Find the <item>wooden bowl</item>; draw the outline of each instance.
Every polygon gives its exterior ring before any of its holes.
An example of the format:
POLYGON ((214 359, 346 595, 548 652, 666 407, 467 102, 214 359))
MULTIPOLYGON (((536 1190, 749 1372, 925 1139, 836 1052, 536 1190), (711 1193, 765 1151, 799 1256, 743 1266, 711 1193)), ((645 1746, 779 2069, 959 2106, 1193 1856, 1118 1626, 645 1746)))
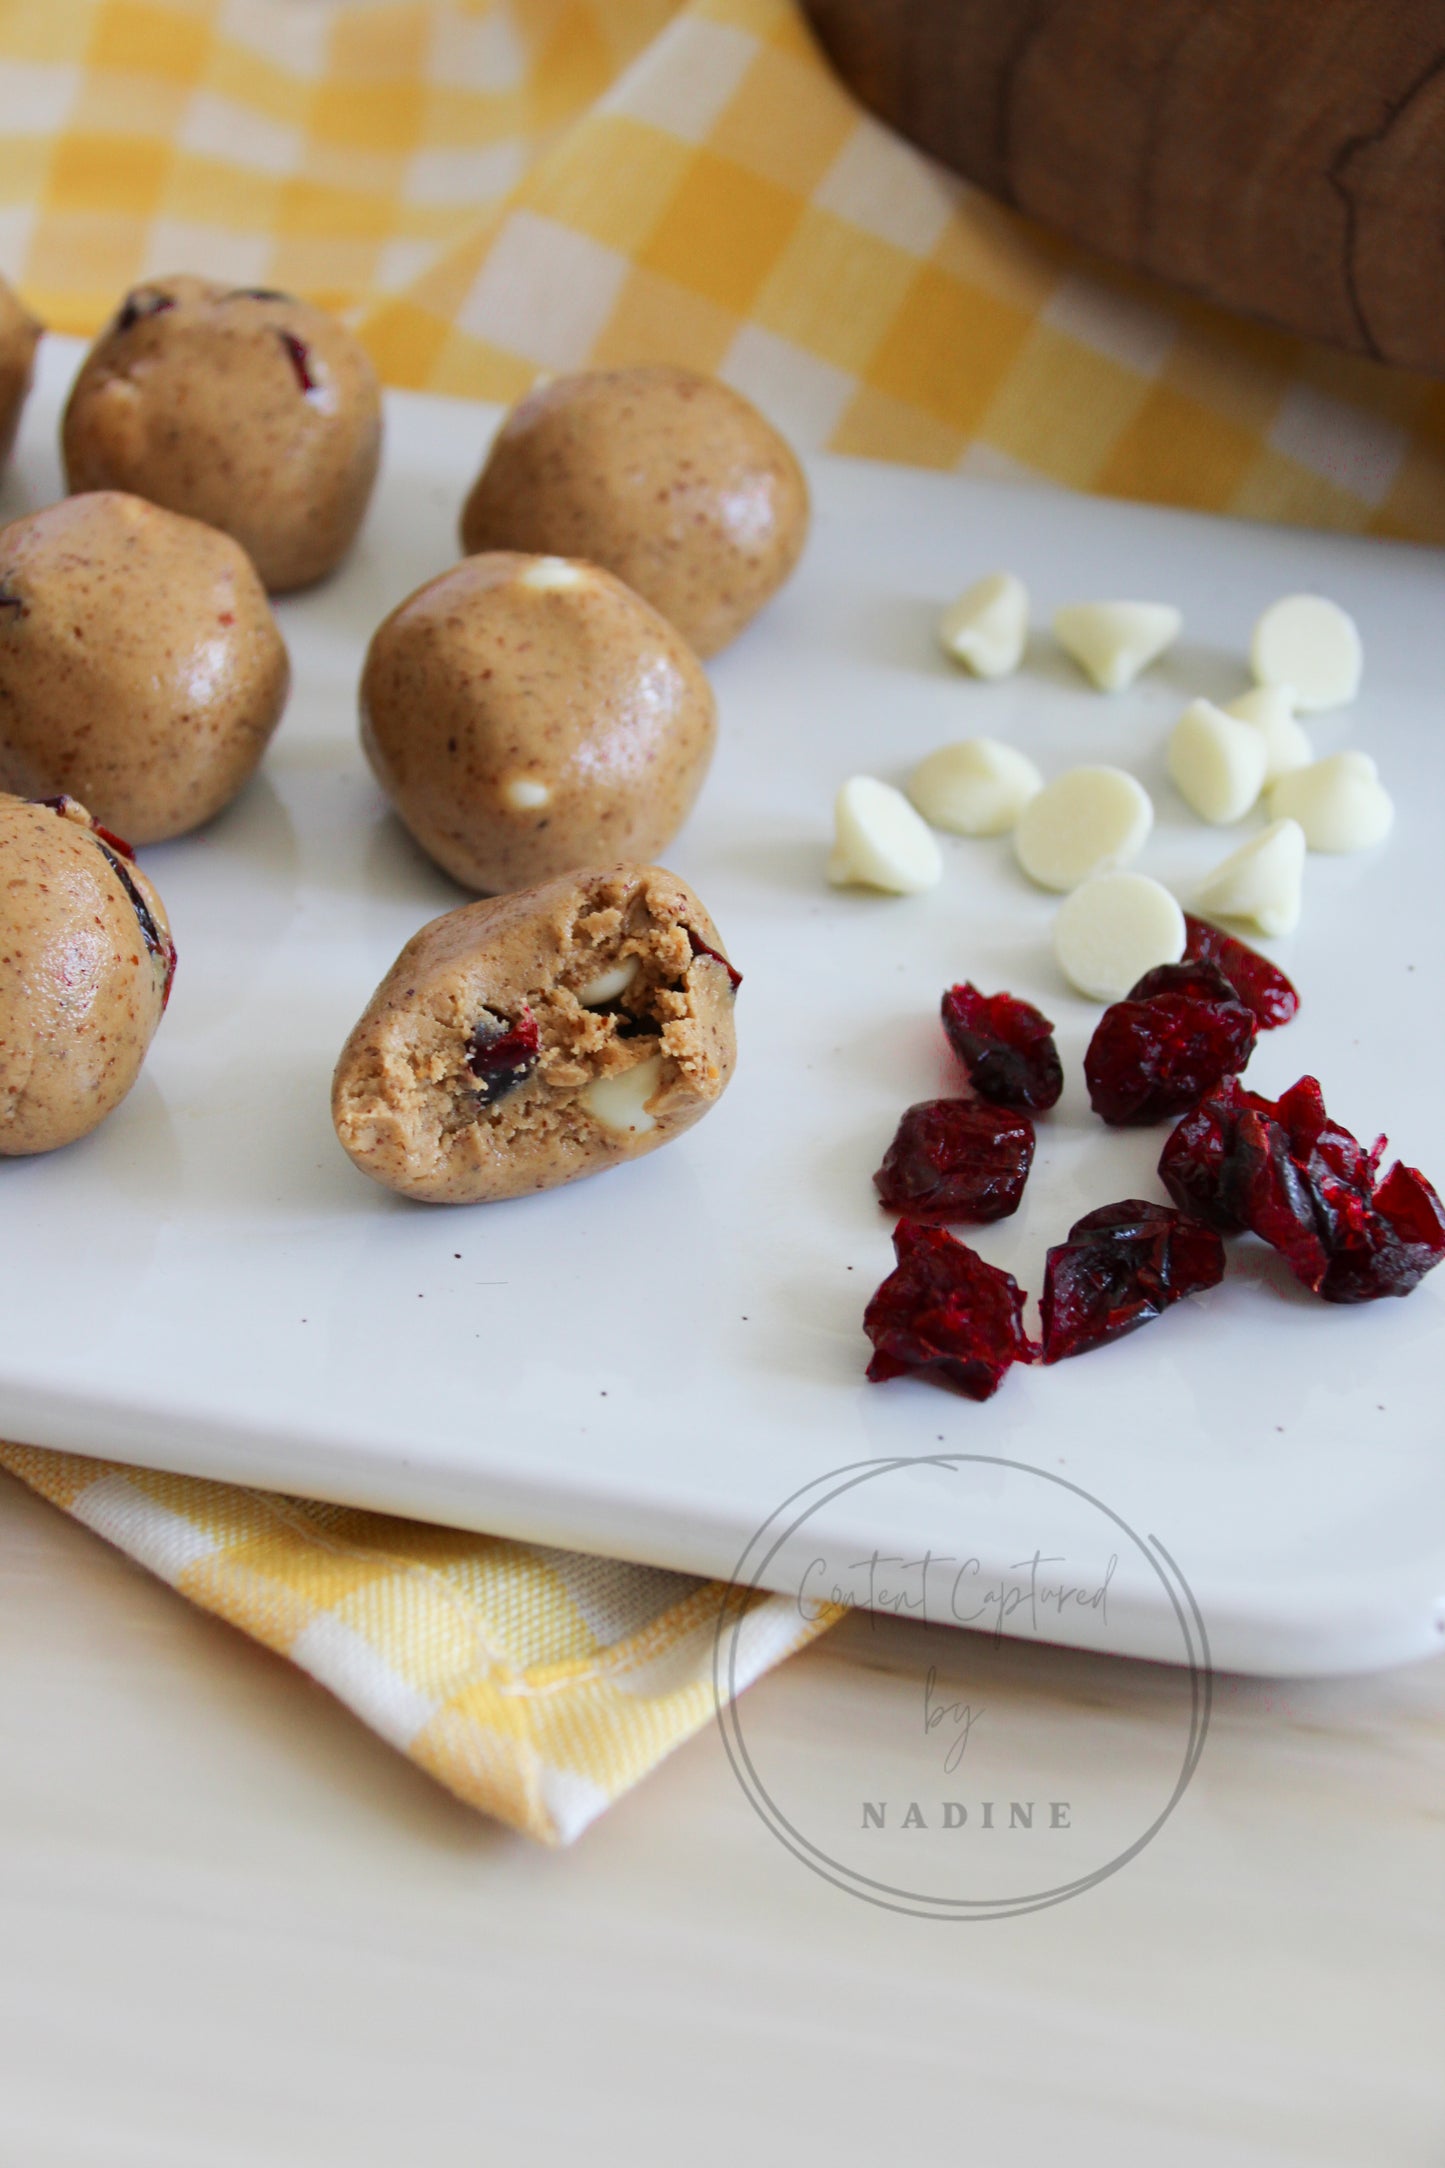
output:
POLYGON ((992 195, 1119 263, 1286 330, 1410 369, 1445 375, 1445 0, 803 0, 817 35, 842 77, 870 110, 992 195))

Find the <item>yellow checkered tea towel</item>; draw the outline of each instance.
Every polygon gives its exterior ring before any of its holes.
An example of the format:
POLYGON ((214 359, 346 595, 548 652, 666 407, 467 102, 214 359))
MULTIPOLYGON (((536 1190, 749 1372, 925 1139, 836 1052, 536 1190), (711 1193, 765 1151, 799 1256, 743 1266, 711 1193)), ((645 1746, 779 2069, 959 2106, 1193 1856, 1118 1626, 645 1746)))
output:
MULTIPOLYGON (((93 332, 136 279, 179 269, 296 290, 354 316, 391 384, 511 398, 546 370, 665 357, 717 372, 759 400, 802 446, 1055 481, 1129 496, 1423 540, 1445 541, 1445 387, 1306 346, 1113 273, 971 191, 862 115, 827 73, 789 0, 364 0, 0 0, 0 268, 54 329, 93 332)), ((711 1714, 713 1629, 723 1591, 685 1577, 20 1446, 0 1446, 0 1463, 203 1605, 289 1656, 460 1796, 546 1841, 565 1841, 711 1714)), ((748 1615, 736 1671, 744 1683, 822 1630, 781 1599, 760 1598, 748 1615)))
MULTIPOLYGON (((387 1740, 464 1800, 549 1844, 564 1844, 714 1714, 714 1657, 725 1590, 689 1576, 185 1477, 144 1471, 70 1454, 0 1443, 0 1464, 205 1609, 229 1621, 309 1673, 387 1740)), ((790 1598, 761 1595, 726 1608, 727 1665, 739 1689, 823 1631, 837 1613, 807 1618, 790 1598)))

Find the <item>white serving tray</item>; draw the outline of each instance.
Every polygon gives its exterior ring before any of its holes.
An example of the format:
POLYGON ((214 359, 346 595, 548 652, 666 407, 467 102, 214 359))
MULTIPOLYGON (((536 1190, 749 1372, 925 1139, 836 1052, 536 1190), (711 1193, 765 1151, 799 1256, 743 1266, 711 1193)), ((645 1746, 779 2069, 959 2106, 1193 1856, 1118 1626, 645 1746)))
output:
MULTIPOLYGON (((1187 694, 1232 695, 1256 611, 1283 590, 1323 588, 1356 613, 1366 642, 1366 685, 1352 713, 1318 719, 1317 746, 1372 749, 1400 803, 1394 841, 1373 857, 1310 861, 1302 931, 1277 949, 1304 995, 1296 1024, 1261 1040, 1249 1082, 1270 1092, 1314 1070, 1338 1118, 1444 1179, 1445 595, 1440 554, 832 459, 815 462, 816 530, 792 587, 715 667, 722 744, 700 808, 666 860, 701 891, 742 970, 739 1074, 719 1109, 672 1149, 574 1188, 517 1203, 452 1211, 402 1204, 360 1178, 331 1136, 329 1072, 346 1032, 405 937, 462 895, 424 861, 382 803, 357 747, 353 694, 367 635, 389 606, 455 557, 455 514, 496 417, 480 406, 395 396, 382 483, 359 550, 335 582, 280 608, 296 671, 291 706, 257 783, 206 832, 145 854, 175 923, 181 963, 171 1010, 134 1095, 96 1136, 49 1159, 0 1163, 9 1264, 0 1345, 0 1433, 36 1442, 710 1573, 726 1573, 784 1497, 833 1469, 887 1455, 982 1454, 952 1471, 926 1465, 841 1494, 770 1561, 769 1583, 792 1589, 811 1551, 969 1552, 1000 1572, 1036 1546, 995 1461, 1055 1471, 1164 1544, 1189 1580, 1219 1666, 1269 1672, 1369 1669, 1439 1645, 1445 1578, 1442 1270, 1409 1299, 1342 1311, 1308 1299, 1260 1245, 1239 1245, 1227 1282, 1118 1346, 1050 1370, 1017 1370, 982 1408, 915 1381, 865 1385, 861 1308, 892 1259, 870 1178, 905 1104, 958 1087, 935 1022, 941 988, 964 976, 1036 999, 1055 1020, 1068 1076, 1017 1219, 968 1238, 1037 1292, 1044 1248, 1090 1205, 1159 1189, 1151 1173, 1165 1131, 1108 1133, 1088 1111, 1079 1065, 1097 1011, 1063 989, 1047 947, 1051 903, 1015 872, 1007 844, 947 841, 944 885, 917 900, 830 892, 822 879, 834 786, 857 769, 897 778, 939 741, 981 731, 1015 739, 1051 770, 1081 757, 1128 763, 1153 790, 1161 818, 1141 867, 1185 888, 1232 840, 1191 820, 1163 777, 1161 738, 1187 694), (991 688, 957 675, 933 648, 935 611, 970 577, 1004 564, 1026 577, 1040 626, 1061 600, 1108 593, 1178 600, 1188 623, 1179 649, 1127 696, 1092 696, 1041 634, 1020 676, 991 688)), ((0 505, 8 519, 59 494, 55 423, 78 348, 51 340, 0 505)), ((1178 1621, 1146 1566, 1123 1559, 1104 1623, 1091 1611, 1077 1637, 1138 1656, 1177 1657, 1178 1621)))

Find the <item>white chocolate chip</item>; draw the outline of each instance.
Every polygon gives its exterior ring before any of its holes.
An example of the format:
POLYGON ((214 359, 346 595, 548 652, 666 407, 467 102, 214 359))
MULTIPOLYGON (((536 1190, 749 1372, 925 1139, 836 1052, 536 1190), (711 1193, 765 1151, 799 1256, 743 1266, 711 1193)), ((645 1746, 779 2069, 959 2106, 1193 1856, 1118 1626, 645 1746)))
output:
POLYGON ((1350 853, 1373 848, 1385 839, 1394 821, 1393 802, 1379 779, 1375 763, 1367 753, 1344 750, 1282 776, 1270 792, 1270 812, 1276 818, 1292 818, 1302 827, 1308 849, 1328 853, 1350 853))
POLYGON ((967 836, 994 836, 1013 828, 1024 806, 1042 787, 1042 777, 1032 761, 1013 747, 986 736, 946 745, 924 759, 914 771, 908 783, 908 794, 919 811, 933 826, 967 836))
POLYGON ((1310 738, 1295 716, 1294 686, 1282 683, 1254 687, 1225 705, 1224 712, 1259 729, 1265 739, 1266 753, 1265 785, 1269 785, 1281 775, 1308 764, 1315 758, 1310 738))
POLYGON ((1321 595, 1303 594, 1281 598, 1264 611, 1254 629, 1251 645, 1251 663, 1256 680, 1262 685, 1289 684, 1294 688, 1295 706, 1302 712, 1314 712, 1349 703, 1357 694, 1362 670, 1362 646, 1355 622, 1339 605, 1321 595))
POLYGON ((1091 602, 1064 606, 1055 613, 1053 627, 1056 638, 1102 692, 1122 691, 1175 641, 1183 624, 1180 611, 1172 605, 1137 602, 1091 602))
POLYGON ((1024 584, 1012 573, 1003 572, 987 576, 968 588, 941 616, 937 634, 945 652, 980 677, 994 681, 1016 670, 1022 657, 1027 636, 1028 598, 1024 584))
POLYGON ((656 1126, 656 1117, 646 1110, 646 1103, 657 1091, 661 1076, 662 1056, 654 1055, 621 1073, 595 1079, 579 1094, 579 1102, 589 1115, 602 1126, 619 1133, 646 1134, 656 1126))
POLYGON ((554 556, 544 556, 536 559, 519 574, 519 583, 528 588, 539 591, 552 591, 576 588, 585 584, 586 572, 584 567, 565 558, 554 556))
POLYGON ((937 885, 942 873, 942 857, 932 833, 901 792, 871 777, 854 776, 841 787, 835 803, 836 842, 828 866, 828 879, 836 885, 859 884, 898 894, 913 894, 937 885))
POLYGON ((1082 883, 1060 905, 1053 924, 1053 946, 1058 963, 1077 990, 1102 1002, 1121 999, 1145 973, 1159 965, 1178 962, 1184 953, 1186 934, 1184 915, 1174 895, 1149 876, 1131 872, 1109 872, 1082 883))
POLYGON ((1268 752, 1263 732, 1202 698, 1191 701, 1171 733, 1166 760, 1171 780, 1194 812, 1207 823, 1226 824, 1239 820, 1256 802, 1264 783, 1268 752))
POLYGON ((600 1006, 618 998, 633 981, 640 965, 637 956, 630 956, 596 975, 577 990, 576 998, 580 1005, 588 1008, 600 1006))
POLYGON ((1043 787, 1024 807, 1014 832, 1015 852, 1025 872, 1041 886, 1060 891, 1071 890, 1089 878, 1128 863, 1142 850, 1153 825, 1153 806, 1147 793, 1134 775, 1113 766, 1081 766, 1068 770, 1043 787))
POLYGON ((502 795, 509 807, 519 811, 539 809, 548 803, 551 795, 549 786, 538 780, 526 777, 511 777, 502 786, 502 795))
POLYGON ((1282 935, 1293 931, 1300 917, 1306 843, 1303 829, 1293 818, 1280 818, 1217 865, 1198 890, 1197 901, 1207 915, 1250 921, 1267 935, 1282 935))

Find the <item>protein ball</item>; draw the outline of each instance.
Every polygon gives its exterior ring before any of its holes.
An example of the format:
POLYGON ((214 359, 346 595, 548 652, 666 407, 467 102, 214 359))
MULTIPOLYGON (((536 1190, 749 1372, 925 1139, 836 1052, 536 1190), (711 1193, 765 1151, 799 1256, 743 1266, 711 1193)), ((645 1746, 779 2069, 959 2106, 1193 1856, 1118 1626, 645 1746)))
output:
POLYGON ((319 306, 266 290, 234 288, 179 274, 135 288, 90 352, 74 385, 62 425, 62 452, 71 491, 120 488, 229 533, 247 550, 268 590, 280 592, 307 585, 331 571, 348 550, 362 522, 378 468, 382 425, 379 387, 370 360, 353 334, 319 306))
POLYGON ((383 622, 372 639, 361 682, 362 740, 376 776, 420 846, 460 883, 486 893, 521 889, 568 869, 620 859, 647 861, 659 855, 685 821, 710 763, 716 732, 716 704, 702 667, 676 629, 619 580, 591 565, 498 552, 465 560, 418 590, 383 622))
POLYGON ((564 876, 519 894, 474 903, 432 921, 407 944, 347 1041, 334 1075, 332 1110, 338 1139, 357 1166, 380 1184, 418 1200, 452 1204, 497 1201, 555 1187, 653 1151, 691 1127, 720 1097, 734 1066, 733 1000, 738 980, 709 916, 687 885, 655 866, 622 865, 564 876))
POLYGON ((260 581, 241 546, 213 528, 120 492, 102 492, 69 498, 0 529, 0 787, 32 798, 67 793, 91 807, 99 821, 142 844, 183 835, 218 813, 250 779, 281 716, 289 684, 288 656, 260 581))
POLYGON ((120 1103, 136 1080, 168 998, 176 955, 160 897, 119 840, 97 829, 87 809, 66 798, 50 806, 0 795, 0 853, 6 873, 0 888, 0 1155, 19 1156, 49 1151, 89 1134, 120 1103))
POLYGON ((43 328, 24 308, 7 282, 0 277, 0 464, 7 458, 14 442, 25 400, 31 384, 35 353, 43 328))
POLYGON ((701 657, 714 655, 741 631, 790 575, 804 546, 810 516, 806 481, 790 447, 746 399, 714 379, 662 365, 562 377, 535 390, 507 416, 462 513, 461 539, 468 553, 503 549, 585 558, 619 576, 675 625, 701 657))

